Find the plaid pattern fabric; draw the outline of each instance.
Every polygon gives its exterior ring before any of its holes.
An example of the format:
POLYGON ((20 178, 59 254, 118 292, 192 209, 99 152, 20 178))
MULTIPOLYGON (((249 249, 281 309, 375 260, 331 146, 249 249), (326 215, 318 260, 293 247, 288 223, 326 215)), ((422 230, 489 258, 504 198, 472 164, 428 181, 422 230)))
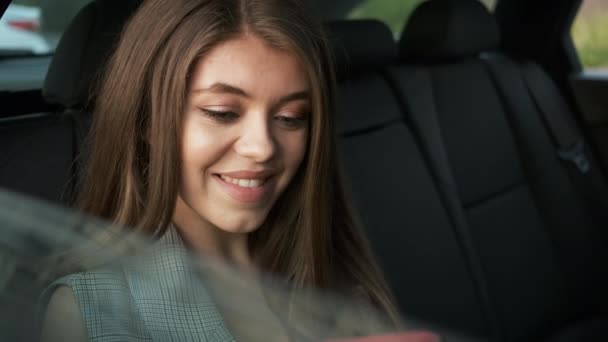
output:
POLYGON ((195 273, 182 241, 174 227, 170 226, 166 233, 145 256, 120 267, 90 271, 69 275, 54 282, 46 292, 50 293, 59 286, 69 286, 77 299, 90 341, 96 342, 123 341, 235 341, 228 331, 216 306, 195 273))

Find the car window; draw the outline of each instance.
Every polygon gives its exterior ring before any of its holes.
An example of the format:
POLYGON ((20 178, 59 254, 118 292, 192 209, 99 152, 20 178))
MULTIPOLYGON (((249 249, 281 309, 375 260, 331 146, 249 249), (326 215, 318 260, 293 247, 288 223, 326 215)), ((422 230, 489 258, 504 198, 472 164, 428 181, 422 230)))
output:
POLYGON ((581 62, 585 70, 608 70, 608 2, 604 0, 584 0, 572 28, 571 34, 581 62))
POLYGON ((12 0, 7 9, 0 19, 0 91, 16 91, 36 89, 41 89, 53 54, 61 36, 77 12, 91 0, 12 0))
POLYGON ((76 14, 89 0, 13 0, 0 20, 0 52, 3 56, 12 55, 36 55, 51 54, 57 45, 59 39, 71 20, 76 14))
MULTIPOLYGON (((412 11, 421 3, 426 0, 363 0, 348 13, 347 17, 351 19, 376 19, 385 22, 391 29, 397 38, 403 29, 412 11)), ((480 0, 490 11, 494 10, 497 0, 480 0)))

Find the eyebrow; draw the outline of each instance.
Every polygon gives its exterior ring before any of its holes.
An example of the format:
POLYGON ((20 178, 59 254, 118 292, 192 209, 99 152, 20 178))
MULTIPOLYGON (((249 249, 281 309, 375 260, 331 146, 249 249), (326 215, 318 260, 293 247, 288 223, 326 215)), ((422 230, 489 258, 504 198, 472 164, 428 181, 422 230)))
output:
POLYGON ((210 86, 206 88, 196 89, 192 91, 195 93, 201 93, 205 92, 218 93, 228 93, 238 95, 244 97, 250 97, 250 95, 240 88, 223 83, 215 83, 210 86))
MULTIPOLYGON (((197 89, 193 90, 194 93, 202 93, 206 92, 217 93, 225 93, 232 94, 247 98, 252 96, 246 92, 242 89, 225 83, 215 83, 210 86, 205 88, 197 89)), ((286 103, 297 100, 306 100, 310 99, 310 93, 307 89, 302 91, 298 91, 281 97, 273 107, 279 107, 286 103)))

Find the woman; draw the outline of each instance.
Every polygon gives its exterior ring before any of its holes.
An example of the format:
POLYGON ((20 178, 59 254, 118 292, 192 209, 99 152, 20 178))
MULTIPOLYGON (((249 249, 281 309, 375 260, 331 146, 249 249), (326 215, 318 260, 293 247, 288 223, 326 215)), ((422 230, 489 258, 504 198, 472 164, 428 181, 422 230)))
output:
MULTIPOLYGON (((295 0, 146 0, 128 23, 103 78, 95 108, 88 165, 78 201, 83 211, 185 247, 198 254, 219 257, 245 269, 255 269, 274 274, 287 280, 291 288, 318 288, 350 294, 363 298, 388 315, 396 316, 389 292, 347 205, 336 165, 333 114, 334 77, 328 45, 321 28, 295 0)), ((95 340, 105 340, 108 325, 86 313, 89 297, 102 291, 85 271, 61 280, 54 285, 47 312, 46 333, 63 340, 73 337, 49 328, 55 326, 53 311, 60 304, 81 327, 76 340, 86 336, 95 340)))

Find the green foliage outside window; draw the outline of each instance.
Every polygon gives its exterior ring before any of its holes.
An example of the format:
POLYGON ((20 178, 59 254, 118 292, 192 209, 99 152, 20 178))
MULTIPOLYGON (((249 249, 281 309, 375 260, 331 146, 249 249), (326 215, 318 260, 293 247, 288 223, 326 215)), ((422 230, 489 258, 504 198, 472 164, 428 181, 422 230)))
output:
POLYGON ((572 30, 572 37, 582 63, 585 68, 608 69, 608 2, 604 0, 585 0, 579 14, 574 23, 572 30))
MULTIPOLYGON (((398 37, 411 13, 417 6, 425 0, 364 0, 348 14, 348 18, 355 19, 362 19, 373 18, 382 21, 388 25, 396 37, 398 37)), ((493 10, 497 0, 479 0, 491 10, 493 10)))
POLYGON ((362 2, 349 13, 348 18, 353 19, 366 19, 371 18, 380 20, 387 24, 395 35, 396 37, 402 31, 407 19, 416 6, 424 0, 368 0, 362 2))

